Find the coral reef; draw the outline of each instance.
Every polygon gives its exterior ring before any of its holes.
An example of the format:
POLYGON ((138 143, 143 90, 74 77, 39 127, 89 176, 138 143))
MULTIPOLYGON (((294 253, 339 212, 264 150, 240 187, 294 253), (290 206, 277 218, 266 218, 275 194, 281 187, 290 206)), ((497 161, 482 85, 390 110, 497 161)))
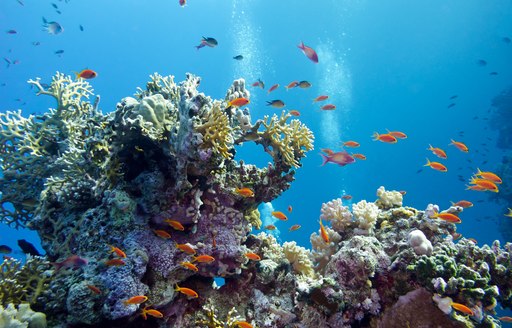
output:
MULTIPOLYGON (((42 94, 55 98, 58 106, 42 116, 23 118, 19 112, 0 115, 1 161, 4 174, 0 181, 2 210, 0 220, 14 226, 26 226, 38 232, 51 265, 43 258, 31 258, 25 265, 8 259, 1 266, 0 294, 2 305, 28 303, 36 310, 44 309, 50 326, 167 327, 305 327, 310 328, 391 327, 396 319, 411 327, 421 327, 421 319, 447 327, 483 327, 500 326, 493 316, 497 304, 511 309, 512 293, 511 258, 512 244, 479 247, 465 237, 455 242, 456 225, 431 216, 438 206, 431 204, 423 211, 403 206, 403 194, 378 188, 376 201, 362 200, 348 207, 338 198, 322 205, 320 217, 326 228, 310 235, 311 251, 292 242, 279 243, 267 233, 251 234, 252 229, 262 226, 258 206, 272 200, 288 189, 305 153, 313 148, 313 134, 304 124, 284 113, 251 122, 250 109, 228 106, 229 101, 240 97, 251 98, 243 80, 234 81, 223 100, 213 100, 198 91, 201 78, 188 74, 181 84, 155 73, 144 89, 119 101, 114 112, 105 115, 98 112, 99 97, 93 105, 87 101, 93 90, 84 80, 77 81, 58 73, 47 89, 38 80, 30 81, 42 94), (261 169, 236 158, 236 145, 254 141, 273 161, 261 169), (472 314, 464 315, 446 308, 456 302, 471 308, 472 314), (142 305, 132 300, 132 296, 147 296, 142 305), (214 282, 222 278, 225 283, 220 287, 214 282), (247 187, 252 193, 240 192, 247 187)), ((453 207, 447 210, 458 212, 464 209, 453 207)))
POLYGON ((0 327, 7 328, 47 328, 46 318, 45 314, 40 312, 35 312, 31 309, 29 304, 26 303, 20 304, 17 308, 11 303, 4 308, 0 303, 0 327))

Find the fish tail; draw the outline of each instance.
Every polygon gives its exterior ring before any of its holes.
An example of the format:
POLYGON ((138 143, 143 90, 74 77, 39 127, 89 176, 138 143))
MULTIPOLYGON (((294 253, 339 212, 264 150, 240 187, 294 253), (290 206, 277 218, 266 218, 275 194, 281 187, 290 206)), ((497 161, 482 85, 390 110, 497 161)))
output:
POLYGON ((329 162, 329 158, 323 154, 321 152, 320 156, 321 155, 323 159, 323 162, 321 166, 323 166, 327 163, 329 162))
POLYGON ((45 17, 43 15, 42 19, 44 24, 47 24, 47 21, 45 17))
POLYGON ((476 175, 479 175, 483 172, 478 168, 477 168, 477 172, 476 175))
POLYGON ((429 148, 426 150, 432 151, 433 149, 432 145, 430 144, 429 143, 429 148))
POLYGON ((427 158, 426 157, 427 163, 423 166, 431 166, 431 163, 429 159, 427 158))
POLYGON ((304 44, 302 40, 301 42, 297 47, 302 50, 304 50, 305 46, 304 48, 304 44))
POLYGON ((372 136, 374 139, 373 138, 374 141, 378 140, 379 136, 379 133, 378 132, 374 132, 372 136))

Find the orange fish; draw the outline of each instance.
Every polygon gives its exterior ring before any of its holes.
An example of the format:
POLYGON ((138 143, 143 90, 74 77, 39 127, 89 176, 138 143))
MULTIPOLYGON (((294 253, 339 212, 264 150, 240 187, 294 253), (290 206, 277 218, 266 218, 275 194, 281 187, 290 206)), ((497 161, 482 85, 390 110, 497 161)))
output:
POLYGON ((143 303, 148 300, 148 297, 144 295, 136 295, 138 296, 134 296, 122 302, 126 306, 128 305, 139 304, 143 303))
POLYGON ((300 116, 300 112, 297 110, 289 110, 289 114, 294 116, 296 117, 300 116))
POLYGON ((153 230, 154 233, 158 236, 165 239, 170 239, 171 237, 171 236, 167 231, 163 230, 153 230))
POLYGON ((465 200, 461 200, 455 203, 451 201, 452 205, 453 206, 459 206, 463 208, 466 208, 473 207, 473 203, 469 201, 465 200))
POLYGON ((197 266, 196 266, 190 262, 181 262, 180 265, 184 267, 193 271, 197 272, 198 270, 197 266))
POLYGON ((301 228, 301 225, 297 224, 294 225, 289 228, 290 233, 291 231, 295 231, 301 228))
POLYGON ((278 211, 274 211, 270 214, 278 219, 283 221, 287 221, 288 219, 286 215, 282 212, 278 211))
POLYGON ((365 155, 358 153, 354 153, 356 154, 351 154, 351 156, 360 160, 365 160, 367 159, 365 155))
POLYGON ((294 81, 290 83, 286 86, 285 87, 285 88, 288 92, 288 89, 297 87, 299 85, 299 81, 294 81))
POLYGON ((486 171, 488 172, 484 172, 477 168, 478 171, 477 171, 476 175, 481 177, 482 178, 493 182, 496 184, 500 184, 502 183, 502 179, 499 176, 492 172, 486 171))
POLYGON ((429 166, 433 169, 443 172, 447 172, 447 167, 442 164, 438 162, 431 162, 427 157, 427 164, 423 165, 425 166, 429 166))
POLYGON ((215 261, 215 258, 209 255, 200 255, 198 256, 194 256, 192 260, 192 262, 196 262, 196 261, 200 263, 210 263, 215 261))
POLYGON ((334 154, 334 151, 328 148, 322 148, 321 151, 328 155, 329 155, 329 156, 334 154))
POLYGON ((264 89, 265 85, 264 87, 264 83, 265 82, 261 81, 261 79, 259 79, 251 85, 254 87, 261 87, 259 88, 264 89))
POLYGON ((237 321, 233 323, 239 327, 237 328, 253 328, 253 326, 249 323, 245 321, 237 321))
POLYGON ((279 87, 279 84, 275 84, 269 88, 267 92, 268 93, 269 93, 275 90, 279 87))
POLYGON ((261 259, 261 258, 258 254, 250 252, 244 254, 248 259, 256 261, 260 261, 261 259))
POLYGON ((453 237, 453 240, 457 240, 461 238, 462 236, 462 234, 460 233, 454 232, 450 235, 453 237))
POLYGON ((196 250, 189 244, 188 243, 184 244, 179 244, 175 243, 176 248, 177 248, 182 251, 190 255, 194 255, 196 254, 196 250))
POLYGON ((97 287, 93 285, 87 285, 87 286, 92 292, 96 294, 100 294, 102 293, 100 289, 97 287))
POLYGON ((314 49, 310 48, 312 47, 306 46, 301 40, 301 45, 300 43, 297 47, 302 50, 302 51, 306 56, 308 58, 315 63, 318 63, 318 56, 314 49))
POLYGON ((149 315, 156 318, 163 318, 163 314, 159 311, 155 309, 147 309, 147 307, 144 307, 141 311, 141 315, 145 321, 146 319, 147 321, 147 315, 149 315))
POLYGON ((250 103, 250 100, 246 98, 242 97, 231 100, 231 101, 228 102, 228 108, 231 107, 241 107, 246 105, 250 103))
POLYGON ((432 218, 438 218, 451 223, 460 223, 462 222, 460 218, 457 215, 450 213, 445 212, 443 213, 434 212, 434 216, 433 214, 432 218))
POLYGON ((397 142, 397 138, 394 136, 388 133, 389 134, 380 134, 376 132, 374 132, 373 137, 374 139, 372 140, 377 141, 377 140, 379 141, 387 143, 395 143, 397 142))
POLYGON ((347 142, 343 142, 343 146, 348 147, 355 148, 360 146, 360 144, 358 142, 354 141, 345 141, 347 142))
POLYGON ((470 184, 476 185, 486 190, 494 192, 499 192, 499 190, 496 184, 493 182, 489 180, 484 179, 472 178, 470 182, 470 184))
POLYGON ((448 145, 453 145, 459 149, 460 151, 467 152, 469 151, 468 147, 463 143, 461 142, 455 141, 452 139, 451 138, 451 143, 448 145))
POLYGON ((177 283, 176 286, 175 291, 179 292, 192 298, 198 298, 198 294, 194 290, 187 288, 183 287, 179 287, 177 283))
POLYGON ((498 321, 499 320, 503 322, 512 323, 512 317, 508 316, 504 316, 502 317, 498 317, 498 321))
POLYGON ((183 231, 185 230, 184 226, 178 221, 170 219, 167 219, 163 221, 167 223, 168 223, 172 228, 176 230, 183 231))
POLYGON ((474 315, 473 311, 468 307, 462 304, 453 302, 452 301, 451 305, 454 309, 463 313, 472 316, 474 315))
POLYGON ((89 69, 85 69, 80 72, 79 73, 75 72, 76 78, 91 79, 96 77, 97 75, 98 74, 94 71, 89 69))
POLYGON ((329 96, 325 95, 321 95, 317 97, 313 100, 313 103, 323 101, 329 98, 329 96))
POLYGON ((291 205, 289 205, 287 209, 289 213, 290 212, 291 213, 293 209, 291 205))
POLYGON ((337 107, 333 104, 327 104, 323 106, 319 109, 324 110, 335 110, 336 108, 337 107))
POLYGON ((430 147, 426 150, 432 151, 433 153, 434 154, 440 158, 445 159, 447 158, 445 151, 439 148, 434 147, 431 145, 428 146, 430 147))
POLYGON ((235 191, 235 193, 245 198, 247 198, 254 197, 254 193, 252 189, 248 188, 236 188, 235 191))
POLYGON ((323 240, 327 243, 329 243, 329 237, 327 232, 323 224, 321 218, 319 222, 320 224, 320 233, 323 240))
POLYGON ((216 236, 216 234, 212 232, 211 234, 212 236, 212 247, 215 248, 217 247, 216 236))
POLYGON ((353 197, 350 195, 344 195, 343 194, 342 199, 347 200, 351 200, 353 197))
POLYGON ((115 253, 118 256, 122 258, 126 258, 127 257, 125 253, 120 249, 117 247, 111 245, 107 245, 110 247, 110 251, 111 253, 115 253))
POLYGON ((391 131, 387 130, 388 134, 392 135, 393 136, 398 139, 406 139, 407 137, 408 136, 404 133, 399 131, 391 131))
POLYGON ((473 238, 467 238, 467 240, 475 244, 477 244, 477 240, 473 238))
POLYGON ((120 259, 119 259, 115 258, 117 259, 111 259, 104 262, 105 265, 110 266, 122 266, 126 264, 126 262, 120 259))
POLYGON ((275 230, 276 228, 276 226, 271 224, 264 227, 264 228, 268 230, 275 230))
POLYGON ((401 194, 402 195, 406 195, 407 191, 402 190, 398 192, 401 194))
POLYGON ((466 185, 467 188, 465 189, 468 190, 483 191, 487 191, 487 189, 483 187, 476 185, 466 185))

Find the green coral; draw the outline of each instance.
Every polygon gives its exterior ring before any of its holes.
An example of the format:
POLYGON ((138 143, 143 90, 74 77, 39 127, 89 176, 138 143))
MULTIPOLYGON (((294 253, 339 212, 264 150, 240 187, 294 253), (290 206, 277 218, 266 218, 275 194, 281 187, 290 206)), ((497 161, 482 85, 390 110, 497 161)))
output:
POLYGON ((254 228, 259 230, 261 228, 262 222, 260 217, 260 213, 258 209, 257 208, 250 210, 245 216, 245 217, 254 228))

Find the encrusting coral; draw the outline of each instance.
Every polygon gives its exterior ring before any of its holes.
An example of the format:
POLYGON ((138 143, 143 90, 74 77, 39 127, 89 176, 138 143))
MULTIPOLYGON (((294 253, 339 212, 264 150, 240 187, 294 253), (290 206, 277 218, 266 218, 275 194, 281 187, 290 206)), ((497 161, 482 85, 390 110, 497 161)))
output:
POLYGON ((24 117, 19 112, 0 114, 0 157, 4 174, 0 180, 2 209, 0 220, 14 226, 26 226, 37 231, 53 268, 44 259, 34 258, 24 266, 6 259, 2 265, 0 288, 2 304, 28 302, 37 310, 44 308, 50 324, 141 327, 145 318, 151 327, 279 327, 336 328, 385 326, 395 315, 417 323, 401 311, 423 311, 417 318, 434 317, 475 327, 499 326, 493 315, 497 303, 510 309, 512 297, 511 254, 512 244, 479 247, 464 237, 455 243, 456 225, 432 217, 436 206, 431 204, 424 212, 403 205, 402 193, 379 188, 375 202, 362 200, 349 207, 339 198, 322 205, 320 219, 325 225, 325 233, 316 232, 311 235, 312 251, 291 242, 281 244, 267 233, 251 234, 252 229, 261 227, 258 205, 274 199, 289 188, 301 160, 313 146, 313 134, 304 124, 284 113, 251 122, 250 109, 228 106, 229 101, 240 97, 251 98, 243 80, 235 80, 223 100, 213 100, 198 91, 200 78, 189 73, 181 84, 155 73, 144 89, 139 89, 135 96, 123 98, 112 113, 105 115, 98 111, 99 97, 93 105, 87 101, 93 92, 87 82, 70 78, 58 73, 47 89, 38 80, 30 81, 40 93, 57 99, 57 107, 44 115, 24 117), (236 159, 236 146, 246 142, 256 142, 274 160, 263 169, 236 159), (464 316, 451 311, 448 317, 431 299, 435 295, 470 307, 473 314, 464 316), (149 297, 144 304, 130 304, 136 295, 149 297), (431 302, 429 306, 408 306, 407 302, 431 302), (225 283, 219 287, 214 281, 223 278, 225 283))

